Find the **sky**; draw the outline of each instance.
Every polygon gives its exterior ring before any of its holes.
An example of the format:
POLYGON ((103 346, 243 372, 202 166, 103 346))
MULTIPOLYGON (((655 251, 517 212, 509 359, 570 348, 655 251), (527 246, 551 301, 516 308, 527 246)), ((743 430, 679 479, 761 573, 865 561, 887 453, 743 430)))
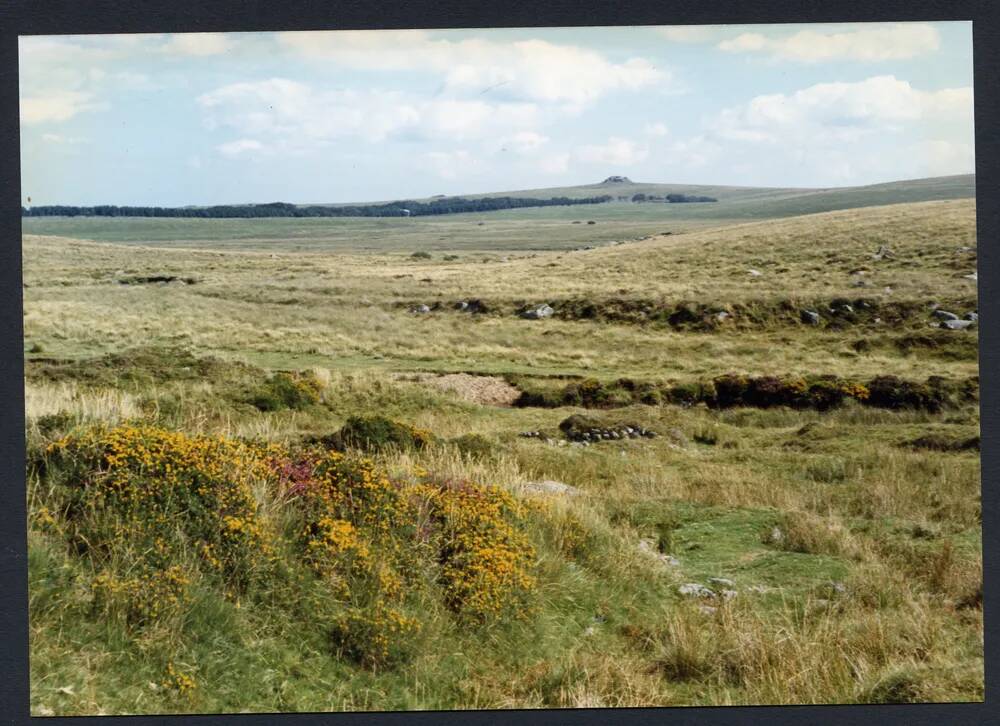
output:
POLYGON ((971 22, 936 23, 748 25, 517 29, 158 34, 20 37, 19 48, 22 196, 24 204, 198 205, 273 202, 312 203, 372 201, 587 184, 618 174, 642 182, 787 187, 847 186, 974 171, 973 84, 971 22))

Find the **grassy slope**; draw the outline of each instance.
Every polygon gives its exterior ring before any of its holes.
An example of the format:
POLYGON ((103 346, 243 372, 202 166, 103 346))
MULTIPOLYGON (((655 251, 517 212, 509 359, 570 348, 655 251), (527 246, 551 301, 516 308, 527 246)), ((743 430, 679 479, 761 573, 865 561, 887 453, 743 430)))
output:
POLYGON ((709 204, 645 204, 617 203, 577 207, 555 207, 403 219, 272 219, 244 220, 65 218, 25 218, 24 232, 95 240, 176 246, 340 252, 385 252, 425 250, 502 251, 568 249, 670 231, 676 232, 750 219, 768 219, 865 206, 975 197, 973 175, 888 183, 866 187, 817 190, 655 185, 596 185, 509 193, 527 196, 591 196, 604 190, 631 196, 636 190, 660 194, 674 192, 716 195, 721 202, 709 204), (590 219, 598 224, 582 224, 590 219))
MULTIPOLYGON (((860 326, 841 333, 778 326, 751 331, 728 327, 713 335, 683 334, 667 328, 631 325, 597 326, 582 321, 552 320, 537 325, 516 318, 508 306, 504 314, 472 318, 448 312, 419 317, 408 313, 406 305, 481 297, 502 308, 520 301, 625 298, 729 304, 790 298, 811 301, 864 295, 878 301, 913 301, 922 307, 936 300, 974 300, 975 284, 961 277, 974 269, 974 258, 955 251, 974 242, 974 206, 967 200, 840 212, 666 237, 593 251, 528 255, 485 264, 467 255, 453 261, 417 261, 404 256, 271 255, 148 249, 139 257, 127 247, 26 236, 25 242, 26 341, 57 355, 91 354, 153 342, 176 343, 272 365, 322 365, 331 367, 557 373, 666 378, 716 374, 733 369, 760 372, 773 367, 801 373, 820 370, 863 376, 884 372, 912 375, 927 371, 928 360, 879 351, 861 356, 849 346, 860 337, 883 342, 930 326, 929 314, 906 327, 860 326), (117 285, 118 274, 197 274, 203 281, 193 286, 117 285), (869 255, 883 242, 897 252, 894 259, 876 263, 869 255), (869 289, 853 289, 851 270, 868 268, 869 289), (755 279, 747 273, 752 266, 764 273, 755 279)), ((967 374, 976 367, 975 356, 951 364, 967 374)))
MULTIPOLYGON (((273 610, 236 609, 209 592, 195 604, 183 629, 130 636, 87 615, 87 563, 33 523, 29 550, 32 600, 32 708, 39 713, 586 706, 981 699, 982 695, 982 611, 962 606, 981 581, 978 454, 917 451, 901 445, 927 432, 962 438, 978 433, 978 411, 973 406, 941 413, 879 411, 853 406, 831 413, 634 406, 608 415, 660 430, 660 438, 574 449, 516 436, 527 429, 552 432, 573 409, 495 409, 397 377, 398 371, 458 369, 685 379, 728 371, 966 376, 978 370, 974 353, 948 357, 922 347, 905 354, 890 344, 859 354, 852 344, 929 330, 929 315, 889 330, 874 324, 833 330, 781 323, 703 333, 583 320, 522 321, 507 307, 523 299, 620 298, 736 302, 857 296, 850 271, 865 266, 874 285, 863 293, 881 301, 971 299, 974 257, 956 250, 975 243, 974 202, 950 201, 871 208, 692 232, 591 251, 517 256, 504 263, 461 252, 457 260, 414 261, 406 255, 337 256, 130 248, 50 237, 25 236, 25 333, 28 352, 29 436, 44 441, 38 416, 66 410, 79 422, 148 415, 167 428, 287 441, 307 433, 328 433, 356 413, 379 413, 429 429, 443 439, 476 432, 489 442, 488 457, 470 462, 446 444, 418 454, 384 454, 382 464, 400 473, 416 464, 445 476, 468 477, 518 490, 524 481, 553 477, 585 490, 585 498, 552 504, 552 521, 534 532, 539 551, 540 609, 532 621, 485 633, 459 629, 439 614, 425 618, 430 637, 415 662, 374 674, 331 655, 320 623, 292 620, 273 610), (258 383, 265 371, 191 379, 163 356, 160 372, 128 377, 40 379, 41 359, 89 356, 139 345, 178 346, 274 368, 318 366, 331 371, 321 407, 264 414, 239 403, 240 385, 258 383), (718 576, 732 579, 742 594, 710 615, 677 594, 676 585, 718 576), (476 319, 450 311, 415 317, 396 303, 472 297, 496 303, 502 312, 476 319), (162 273, 197 274, 203 281, 191 286, 114 284, 117 275, 162 273), (190 697, 156 687, 171 660, 199 683, 190 697), (667 571, 638 550, 639 538, 658 540, 681 564, 667 571), (581 522, 593 539, 573 555, 566 545, 576 531, 560 512, 581 522), (869 255, 882 243, 894 250, 894 259, 875 263, 869 255), (776 525, 786 534, 781 546, 764 540, 776 525), (831 590, 830 581, 845 583, 847 595, 831 590)), ((46 488, 29 489, 32 512, 46 488)))

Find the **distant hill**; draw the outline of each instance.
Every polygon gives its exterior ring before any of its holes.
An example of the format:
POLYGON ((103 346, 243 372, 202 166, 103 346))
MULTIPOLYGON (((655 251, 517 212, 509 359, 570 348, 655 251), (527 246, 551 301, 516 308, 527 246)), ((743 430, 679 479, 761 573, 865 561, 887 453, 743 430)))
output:
MULTIPOLYGON (((605 195, 630 199, 635 195, 664 196, 671 194, 714 197, 720 201, 710 209, 694 209, 700 205, 685 205, 684 215, 698 215, 734 219, 749 219, 768 218, 880 205, 975 197, 975 174, 968 174, 896 181, 862 186, 814 188, 729 186, 634 182, 625 176, 611 175, 602 182, 575 186, 542 188, 456 195, 466 199, 501 197, 548 199, 558 197, 589 198, 605 195)), ((438 201, 451 197, 438 195, 414 201, 438 201)))

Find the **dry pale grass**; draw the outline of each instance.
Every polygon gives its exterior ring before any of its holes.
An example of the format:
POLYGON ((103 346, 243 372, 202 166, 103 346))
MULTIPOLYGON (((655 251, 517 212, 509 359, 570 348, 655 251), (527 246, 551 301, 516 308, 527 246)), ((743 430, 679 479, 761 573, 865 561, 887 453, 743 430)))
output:
POLYGON ((106 388, 94 389, 82 387, 73 382, 62 382, 55 384, 41 384, 27 383, 25 387, 25 401, 26 417, 31 423, 44 416, 50 416, 62 413, 70 414, 82 420, 98 421, 113 423, 142 416, 142 411, 136 396, 119 390, 106 388))

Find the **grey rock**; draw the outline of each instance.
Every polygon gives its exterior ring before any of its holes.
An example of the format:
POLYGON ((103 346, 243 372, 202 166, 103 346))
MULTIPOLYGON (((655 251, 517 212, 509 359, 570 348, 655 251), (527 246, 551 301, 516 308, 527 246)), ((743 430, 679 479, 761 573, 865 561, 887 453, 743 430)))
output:
POLYGON ((752 268, 748 270, 748 274, 753 277, 758 277, 762 275, 762 273, 758 270, 752 268))
POLYGON ((425 304, 420 304, 412 309, 411 312, 418 314, 425 314, 430 312, 430 307, 425 304))
POLYGON ((941 309, 935 309, 932 314, 935 317, 941 320, 957 320, 960 318, 957 314, 941 309))
POLYGON ((769 535, 769 542, 776 544, 782 542, 784 539, 784 535, 779 527, 775 526, 772 529, 769 535))
POLYGON ((978 277, 977 272, 973 272, 973 273, 966 275, 963 276, 964 279, 972 280, 973 281, 977 281, 978 277))
POLYGON ((735 598, 738 594, 737 590, 729 589, 724 589, 719 593, 723 599, 728 600, 735 598))
POLYGON ((878 260, 887 259, 892 259, 893 255, 891 251, 884 245, 880 245, 877 251, 872 255, 872 259, 878 260))
POLYGON ((547 304, 543 304, 526 310, 521 313, 521 317, 527 319, 539 319, 551 317, 555 311, 552 307, 547 304))
POLYGON ((678 592, 682 595, 688 597, 711 598, 715 597, 715 592, 703 585, 698 583, 686 583, 678 587, 678 592))
POLYGON ((819 325, 821 321, 821 316, 817 312, 809 310, 802 310, 800 316, 803 323, 814 325, 819 325))
POLYGON ((970 312, 963 316, 963 319, 969 321, 974 322, 978 322, 978 314, 975 312, 970 312))
POLYGON ((964 330, 974 325, 974 321, 968 320, 944 320, 940 325, 941 328, 951 330, 964 330))

